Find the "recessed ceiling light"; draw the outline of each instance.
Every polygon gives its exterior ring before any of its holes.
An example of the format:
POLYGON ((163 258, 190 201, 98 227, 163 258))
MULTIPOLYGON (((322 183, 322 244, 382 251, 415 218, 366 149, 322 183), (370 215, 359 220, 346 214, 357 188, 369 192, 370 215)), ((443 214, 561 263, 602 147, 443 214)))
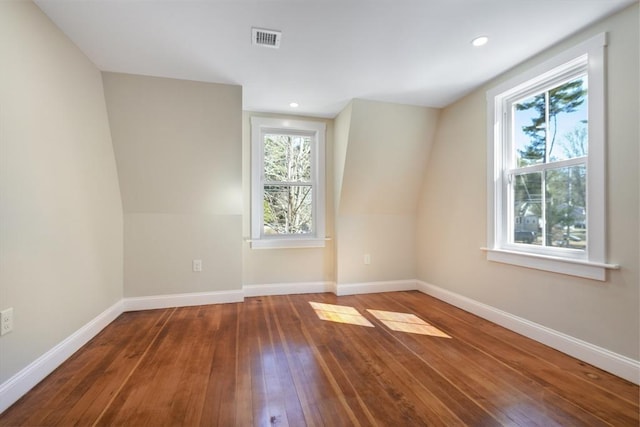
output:
POLYGON ((292 102, 288 105, 293 108, 297 108, 299 105, 299 104, 295 102, 292 102))
POLYGON ((489 40, 488 37, 484 36, 480 36, 472 40, 472 45, 477 47, 485 45, 488 41, 489 40))

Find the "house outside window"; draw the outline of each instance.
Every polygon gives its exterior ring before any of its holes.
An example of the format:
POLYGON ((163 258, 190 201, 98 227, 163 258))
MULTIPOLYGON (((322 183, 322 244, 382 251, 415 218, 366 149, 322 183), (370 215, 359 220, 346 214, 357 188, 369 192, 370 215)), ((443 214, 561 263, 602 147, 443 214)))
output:
POLYGON ((616 267, 605 262, 605 79, 604 61, 605 34, 601 34, 502 84, 487 93, 488 131, 488 236, 487 255, 490 260, 605 281, 605 269, 616 267))
POLYGON ((252 248, 275 248, 320 247, 325 246, 325 193, 324 189, 325 125, 320 122, 253 117, 251 121, 252 178, 251 233, 252 248))

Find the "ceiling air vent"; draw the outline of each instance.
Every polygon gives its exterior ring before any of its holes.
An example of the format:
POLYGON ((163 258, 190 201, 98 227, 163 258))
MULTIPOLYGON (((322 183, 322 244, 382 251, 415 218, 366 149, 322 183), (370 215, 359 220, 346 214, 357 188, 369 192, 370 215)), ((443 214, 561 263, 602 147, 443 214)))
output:
POLYGON ((279 48, 282 32, 278 31, 269 30, 256 28, 252 28, 252 41, 254 45, 256 45, 273 48, 279 48))

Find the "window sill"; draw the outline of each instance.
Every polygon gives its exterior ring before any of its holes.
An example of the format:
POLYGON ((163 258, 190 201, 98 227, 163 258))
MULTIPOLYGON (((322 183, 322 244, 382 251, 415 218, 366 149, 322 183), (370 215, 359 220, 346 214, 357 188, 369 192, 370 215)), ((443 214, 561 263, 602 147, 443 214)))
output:
POLYGON ((607 269, 619 269, 619 265, 615 264, 600 263, 584 260, 570 259, 544 255, 500 249, 480 248, 487 253, 487 260, 541 270, 591 279, 605 282, 607 269))
POLYGON ((263 239, 247 240, 251 245, 251 249, 275 249, 320 248, 325 247, 325 242, 330 238, 314 238, 277 238, 263 239))

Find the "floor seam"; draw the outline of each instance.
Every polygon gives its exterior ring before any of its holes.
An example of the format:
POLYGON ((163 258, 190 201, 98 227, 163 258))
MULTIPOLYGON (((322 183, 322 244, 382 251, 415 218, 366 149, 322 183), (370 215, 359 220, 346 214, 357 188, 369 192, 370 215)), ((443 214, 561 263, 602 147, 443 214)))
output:
POLYGON ((104 416, 115 400, 120 394, 122 390, 129 381, 142 362, 146 357, 150 349, 157 340, 159 335, 165 328, 168 322, 176 311, 178 308, 173 308, 151 341, 147 346, 145 350, 129 373, 120 386, 113 395, 109 401, 96 419, 92 424, 92 427, 95 427, 101 420, 104 416))

